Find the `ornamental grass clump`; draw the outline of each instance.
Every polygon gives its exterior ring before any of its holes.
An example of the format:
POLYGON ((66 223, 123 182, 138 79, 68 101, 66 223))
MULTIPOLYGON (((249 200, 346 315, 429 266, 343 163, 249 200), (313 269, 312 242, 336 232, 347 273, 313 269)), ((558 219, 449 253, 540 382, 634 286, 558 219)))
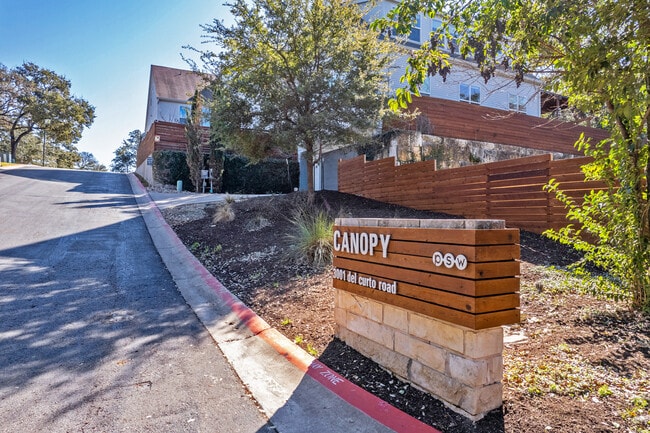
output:
POLYGON ((332 261, 332 253, 333 249, 332 240, 332 234, 334 222, 325 212, 308 207, 299 207, 294 213, 293 217, 290 219, 293 231, 288 234, 287 237, 289 244, 289 251, 292 258, 304 261, 315 267, 323 267, 329 265, 332 261))
POLYGON ((215 224, 223 222, 229 222, 235 220, 235 212, 232 205, 232 202, 227 201, 220 205, 213 216, 213 223, 215 224))

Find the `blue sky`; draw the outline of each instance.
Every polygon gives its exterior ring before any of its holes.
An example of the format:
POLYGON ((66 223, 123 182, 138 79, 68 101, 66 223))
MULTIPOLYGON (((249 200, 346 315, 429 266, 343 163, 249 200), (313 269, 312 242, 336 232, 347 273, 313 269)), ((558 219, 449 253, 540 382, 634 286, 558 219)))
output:
POLYGON ((77 144, 78 150, 92 152, 98 160, 108 167, 116 149, 132 130, 144 128, 150 64, 189 69, 180 54, 196 59, 192 52, 182 49, 186 45, 203 48, 200 25, 212 22, 215 18, 228 20, 228 8, 222 5, 223 1, 205 0, 56 0, 0 0, 0 62, 10 69, 27 61, 52 70, 71 81, 72 93, 87 100, 96 108, 96 119, 77 144))

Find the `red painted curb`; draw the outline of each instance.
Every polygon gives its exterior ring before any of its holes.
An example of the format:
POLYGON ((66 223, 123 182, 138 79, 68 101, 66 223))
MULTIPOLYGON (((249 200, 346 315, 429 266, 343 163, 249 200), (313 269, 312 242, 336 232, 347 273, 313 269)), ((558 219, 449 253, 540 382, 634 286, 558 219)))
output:
POLYGON ((134 177, 141 189, 137 194, 143 194, 148 202, 148 206, 164 228, 179 251, 206 283, 249 329, 253 334, 261 338, 295 366, 348 403, 397 433, 441 433, 440 431, 416 419, 349 381, 337 373, 293 343, 273 328, 240 300, 225 288, 199 261, 184 245, 164 219, 160 211, 136 176, 129 174, 134 177))

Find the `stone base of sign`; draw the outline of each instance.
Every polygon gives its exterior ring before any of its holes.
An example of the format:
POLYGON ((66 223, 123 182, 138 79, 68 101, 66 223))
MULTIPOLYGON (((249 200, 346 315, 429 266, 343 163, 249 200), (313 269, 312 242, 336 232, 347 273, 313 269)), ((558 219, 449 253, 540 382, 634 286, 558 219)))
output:
POLYGON ((347 344, 414 386, 434 395, 452 409, 473 420, 481 419, 490 411, 502 406, 503 342, 503 329, 499 327, 482 330, 474 330, 426 316, 342 290, 336 289, 335 302, 335 316, 338 337, 347 344))

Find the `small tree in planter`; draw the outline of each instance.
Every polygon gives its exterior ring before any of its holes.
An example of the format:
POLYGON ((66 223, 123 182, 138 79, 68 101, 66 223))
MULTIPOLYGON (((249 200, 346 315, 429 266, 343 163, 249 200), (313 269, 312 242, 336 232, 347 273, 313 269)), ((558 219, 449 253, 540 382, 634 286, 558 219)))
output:
POLYGON ((187 145, 186 160, 190 173, 190 178, 195 187, 195 191, 200 192, 202 183, 201 172, 203 168, 203 160, 202 145, 206 132, 201 125, 203 114, 202 107, 203 105, 201 96, 197 89, 194 95, 190 114, 187 118, 187 123, 185 129, 185 134, 187 138, 187 145))

